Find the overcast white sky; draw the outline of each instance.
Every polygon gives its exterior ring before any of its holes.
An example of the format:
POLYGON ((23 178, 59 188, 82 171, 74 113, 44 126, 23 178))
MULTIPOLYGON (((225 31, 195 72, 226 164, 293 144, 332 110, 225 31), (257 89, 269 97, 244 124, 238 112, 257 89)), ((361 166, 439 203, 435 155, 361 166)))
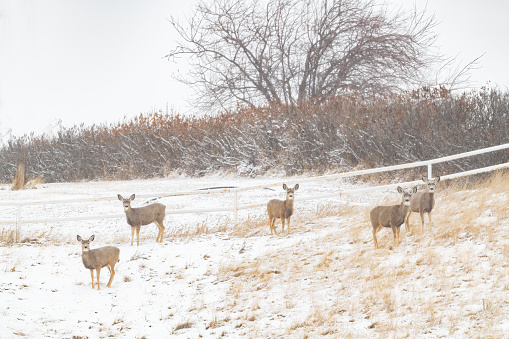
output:
MULTIPOLYGON (((172 15, 179 17, 189 12, 190 0, 84 0, 80 1, 54 0, 0 0, 0 137, 10 130, 16 135, 33 132, 37 134, 50 131, 60 119, 65 127, 83 123, 87 125, 116 122, 143 112, 169 108, 187 114, 193 112, 184 100, 190 96, 190 90, 170 78, 172 73, 185 70, 185 65, 176 65, 161 58, 173 48, 176 38, 167 19, 172 15)), ((509 19, 509 0, 415 0, 418 9, 426 8, 440 22, 437 31, 440 35, 438 43, 446 54, 452 56, 459 54, 459 59, 467 62, 485 53, 481 61, 481 68, 473 73, 473 79, 478 86, 485 85, 488 81, 505 89, 509 88, 509 19)), ((411 0, 386 0, 408 7, 412 6, 411 0)))

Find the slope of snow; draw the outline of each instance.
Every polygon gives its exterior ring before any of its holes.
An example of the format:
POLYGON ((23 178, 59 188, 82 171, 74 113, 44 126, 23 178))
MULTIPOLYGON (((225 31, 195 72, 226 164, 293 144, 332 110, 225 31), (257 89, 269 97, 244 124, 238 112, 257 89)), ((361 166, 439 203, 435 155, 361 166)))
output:
MULTIPOLYGON (((421 234, 419 216, 414 214, 411 220, 416 232, 409 236, 402 227, 400 247, 392 248, 392 234, 386 229, 379 233, 380 249, 374 250, 368 214, 371 207, 381 202, 394 203, 399 199, 396 192, 383 192, 315 201, 299 202, 299 197, 338 191, 352 185, 338 180, 302 184, 297 193, 290 234, 283 234, 278 220, 278 236, 271 236, 263 208, 241 211, 239 227, 235 228, 232 213, 167 215, 165 238, 162 244, 155 243, 156 225, 142 226, 139 246, 130 246, 130 228, 124 219, 114 219, 22 225, 22 236, 37 241, 10 245, 7 236, 14 226, 3 225, 0 253, 0 293, 2 337, 118 338, 273 337, 284 338, 325 336, 342 338, 373 337, 504 337, 509 329, 509 229, 506 192, 438 191, 432 233, 427 226, 421 234), (121 249, 112 288, 106 288, 108 269, 101 270, 101 290, 92 290, 89 271, 83 267, 77 233, 85 239, 95 233, 91 248, 113 244, 121 249), (471 216, 452 208, 460 200, 464 206, 485 206, 471 216)), ((0 190, 0 200, 45 200, 172 192, 219 186, 247 186, 278 181, 271 178, 252 179, 218 176, 200 178, 175 178, 121 182, 100 182, 39 185, 37 189, 21 191, 0 190)), ((123 213, 119 200, 97 202, 32 206, 22 211, 25 219, 123 213)), ((232 195, 201 195, 158 199, 171 209, 233 205, 232 195)), ((284 198, 283 189, 242 192, 239 203, 263 202, 275 197, 284 198)), ((0 220, 12 219, 16 209, 7 207, 0 212, 0 220)), ((135 199, 132 206, 141 206, 147 201, 135 199)))

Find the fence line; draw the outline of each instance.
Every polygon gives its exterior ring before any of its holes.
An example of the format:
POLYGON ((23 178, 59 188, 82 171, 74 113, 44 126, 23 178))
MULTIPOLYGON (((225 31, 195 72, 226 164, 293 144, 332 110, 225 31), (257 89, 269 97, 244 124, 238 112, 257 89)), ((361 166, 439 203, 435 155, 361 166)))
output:
MULTIPOLYGON (((173 197, 189 195, 204 195, 234 193, 234 206, 202 209, 189 209, 167 210, 165 215, 174 214, 179 214, 221 212, 233 212, 235 216, 235 226, 238 222, 238 211, 266 206, 266 202, 246 205, 238 205, 238 193, 244 191, 281 186, 283 182, 241 187, 215 188, 208 190, 198 190, 156 194, 141 194, 136 196, 142 198, 154 198, 173 197)), ((285 181, 287 184, 311 182, 341 178, 345 178, 364 175, 418 167, 427 167, 428 178, 432 178, 432 165, 445 162, 501 150, 509 149, 509 143, 505 144, 424 161, 363 170, 340 173, 329 175, 297 179, 285 181)), ((39 223, 105 219, 124 218, 125 214, 116 214, 96 216, 90 216, 27 220, 22 220, 22 207, 31 205, 60 204, 83 202, 94 202, 112 200, 117 200, 117 196, 113 197, 80 198, 60 200, 42 201, 0 201, 0 206, 17 206, 16 220, 0 220, 0 223, 16 224, 19 229, 21 223, 39 223)), ((342 195, 363 193, 394 188, 399 185, 404 186, 420 184, 421 180, 395 184, 375 186, 355 189, 333 193, 304 197, 299 197, 299 201, 305 201, 337 197, 342 195)), ((475 174, 488 172, 509 167, 509 162, 500 164, 441 176, 442 181, 475 174)))

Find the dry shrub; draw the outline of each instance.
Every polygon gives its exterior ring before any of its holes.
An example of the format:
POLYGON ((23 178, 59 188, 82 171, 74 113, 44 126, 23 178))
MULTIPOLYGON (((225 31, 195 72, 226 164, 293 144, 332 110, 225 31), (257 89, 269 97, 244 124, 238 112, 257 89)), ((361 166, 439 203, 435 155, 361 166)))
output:
MULTIPOLYGON (((234 173, 247 176, 255 176, 273 172, 275 168, 288 175, 345 171, 363 168, 371 168, 434 158, 495 145, 509 138, 509 126, 506 113, 509 106, 509 94, 495 89, 485 89, 457 96, 436 89, 424 88, 411 93, 388 96, 368 97, 360 93, 349 92, 314 103, 310 102, 289 106, 274 104, 257 107, 239 107, 214 114, 186 117, 171 113, 151 112, 111 125, 76 126, 62 129, 54 136, 34 136, 12 137, 0 151, 0 182, 11 182, 20 152, 26 150, 28 177, 44 174, 46 182, 59 182, 85 180, 164 177, 169 172, 197 176, 215 172, 234 173), (457 140, 462 140, 462 145, 457 147, 457 140)), ((448 173, 504 162, 509 156, 509 150, 492 153, 434 165, 435 173, 448 173)), ((393 182, 394 178, 421 177, 419 169, 374 175, 372 179, 378 182, 393 182)))

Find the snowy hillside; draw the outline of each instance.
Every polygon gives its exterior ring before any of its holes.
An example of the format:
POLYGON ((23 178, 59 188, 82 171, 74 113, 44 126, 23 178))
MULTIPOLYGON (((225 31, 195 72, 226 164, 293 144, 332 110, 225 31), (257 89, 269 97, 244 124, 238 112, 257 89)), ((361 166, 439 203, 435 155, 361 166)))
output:
MULTIPOLYGON (((167 215, 165 237, 162 244, 155 243, 157 228, 153 224, 142 227, 139 247, 130 245, 130 229, 124 218, 40 224, 25 224, 21 230, 25 243, 11 244, 14 225, 0 225, 0 325, 3 338, 107 338, 216 338, 220 337, 283 338, 327 337, 336 338, 439 338, 506 337, 509 330, 509 176, 497 175, 490 181, 468 188, 445 182, 438 184, 431 232, 426 218, 425 230, 421 233, 419 215, 413 214, 411 220, 416 232, 410 236, 402 226, 400 247, 392 248, 392 233, 386 229, 379 232, 380 249, 374 249, 368 211, 376 205, 398 203, 399 196, 394 190, 346 196, 325 200, 299 201, 299 197, 339 191, 355 184, 336 180, 299 184, 290 234, 282 234, 279 220, 276 236, 271 237, 265 208, 245 210, 240 215, 239 225, 235 228, 232 213, 167 215), (91 249, 110 244, 120 248, 120 258, 111 288, 105 288, 110 274, 105 267, 101 272, 101 291, 91 289, 90 273, 81 263, 81 245, 76 239, 77 234, 85 238, 95 235, 91 249)), ((69 199, 87 197, 114 197, 118 195, 163 193, 221 186, 248 186, 279 181, 273 178, 248 179, 234 177, 211 176, 197 179, 184 177, 142 181, 41 184, 35 189, 20 191, 0 190, 0 201, 69 199)), ((23 210, 24 219, 121 214, 123 208, 117 199, 87 203, 40 205, 23 210)), ((232 206, 232 194, 176 197, 158 199, 168 210, 232 206)), ((240 204, 263 202, 284 197, 282 188, 246 191, 239 196, 240 204)), ((0 220, 15 219, 16 208, 6 207, 0 211, 0 220)), ((134 199, 132 207, 143 206, 149 199, 134 199)))

